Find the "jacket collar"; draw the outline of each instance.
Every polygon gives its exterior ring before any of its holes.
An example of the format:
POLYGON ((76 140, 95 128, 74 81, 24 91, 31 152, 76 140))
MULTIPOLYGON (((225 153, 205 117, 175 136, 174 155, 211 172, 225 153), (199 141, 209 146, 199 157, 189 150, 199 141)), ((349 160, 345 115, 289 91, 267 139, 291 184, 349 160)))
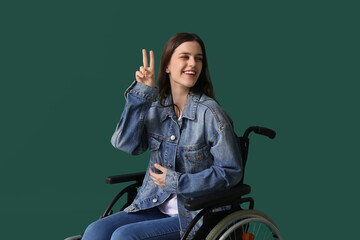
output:
MULTIPOLYGON (((182 118, 186 118, 190 120, 195 120, 196 116, 196 112, 199 101, 201 94, 193 93, 189 93, 188 99, 182 114, 182 118)), ((175 113, 172 105, 170 106, 165 108, 161 115, 161 121, 163 122, 168 116, 171 117, 175 117, 176 119, 176 115, 175 113)), ((164 101, 164 106, 167 106, 173 103, 171 94, 167 96, 167 97, 164 101)))

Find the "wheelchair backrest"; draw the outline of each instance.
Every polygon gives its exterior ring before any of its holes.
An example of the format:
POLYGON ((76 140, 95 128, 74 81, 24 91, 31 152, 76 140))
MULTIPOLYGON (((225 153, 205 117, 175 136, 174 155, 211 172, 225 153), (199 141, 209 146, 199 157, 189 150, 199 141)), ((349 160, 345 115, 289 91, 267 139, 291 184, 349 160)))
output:
POLYGON ((249 147, 249 139, 248 137, 251 132, 269 137, 270 139, 274 139, 277 133, 273 130, 268 128, 256 126, 254 126, 252 127, 247 128, 242 137, 237 137, 240 150, 242 158, 242 168, 243 166, 242 173, 242 178, 240 183, 238 184, 243 184, 245 171, 245 168, 247 160, 249 147))

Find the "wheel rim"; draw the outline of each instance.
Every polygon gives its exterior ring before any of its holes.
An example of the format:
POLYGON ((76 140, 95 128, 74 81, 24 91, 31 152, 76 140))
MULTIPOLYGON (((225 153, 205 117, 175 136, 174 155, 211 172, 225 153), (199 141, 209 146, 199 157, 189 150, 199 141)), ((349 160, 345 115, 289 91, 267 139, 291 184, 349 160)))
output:
POLYGON ((250 217, 237 222, 223 230, 223 233, 218 236, 222 236, 218 240, 261 240, 278 239, 282 239, 278 230, 271 222, 263 218, 255 217, 250 217))

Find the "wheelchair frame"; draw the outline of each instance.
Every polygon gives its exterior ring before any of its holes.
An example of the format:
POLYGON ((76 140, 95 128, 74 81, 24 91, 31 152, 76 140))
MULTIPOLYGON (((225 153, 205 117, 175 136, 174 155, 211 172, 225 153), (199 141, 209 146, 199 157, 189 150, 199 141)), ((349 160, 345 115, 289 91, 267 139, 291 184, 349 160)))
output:
MULTIPOLYGON (((267 128, 257 126, 255 127, 249 127, 244 133, 242 137, 238 137, 238 142, 242 156, 243 166, 243 174, 241 182, 233 187, 222 191, 215 194, 211 194, 194 199, 191 199, 185 202, 185 208, 190 211, 201 210, 190 223, 186 231, 181 238, 181 240, 187 239, 192 229, 199 220, 203 218, 203 224, 192 239, 196 240, 203 239, 208 235, 207 240, 218 239, 223 239, 230 234, 231 231, 240 231, 235 229, 242 227, 246 232, 251 222, 258 222, 266 225, 271 233, 274 239, 283 239, 279 230, 273 221, 263 213, 254 210, 254 199, 250 197, 243 197, 251 192, 251 186, 244 183, 245 169, 249 147, 249 134, 252 132, 262 135, 267 136, 271 139, 275 138, 276 132, 267 128), (249 203, 248 210, 244 210, 241 206, 244 203, 249 203), (228 205, 230 209, 218 211, 213 211, 228 205), (220 237, 221 231, 223 232, 223 237, 220 237)), ((125 193, 127 193, 127 201, 120 210, 121 211, 131 204, 136 196, 138 187, 141 187, 145 172, 136 173, 113 176, 106 177, 106 183, 112 184, 136 181, 122 190, 118 193, 108 206, 105 211, 100 217, 100 219, 111 215, 113 212, 112 208, 125 193)), ((82 236, 80 235, 64 239, 67 240, 79 240, 82 236)), ((255 239, 253 238, 242 238, 243 239, 255 239)))

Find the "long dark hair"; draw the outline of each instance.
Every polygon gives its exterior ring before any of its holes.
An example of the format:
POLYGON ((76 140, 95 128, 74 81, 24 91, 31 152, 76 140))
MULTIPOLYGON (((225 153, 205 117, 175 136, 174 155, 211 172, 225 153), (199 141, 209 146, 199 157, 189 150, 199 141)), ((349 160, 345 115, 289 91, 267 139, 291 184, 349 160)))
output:
POLYGON ((183 43, 190 41, 194 41, 198 42, 201 47, 203 56, 202 64, 202 70, 196 83, 191 89, 191 92, 196 93, 203 93, 212 98, 215 99, 215 96, 208 69, 207 57, 206 56, 205 46, 203 42, 199 36, 193 33, 177 33, 169 39, 165 45, 162 53, 160 67, 158 75, 158 85, 159 89, 158 94, 159 103, 162 105, 164 100, 171 92, 170 79, 168 73, 166 73, 166 69, 170 61, 172 55, 176 48, 183 43))

